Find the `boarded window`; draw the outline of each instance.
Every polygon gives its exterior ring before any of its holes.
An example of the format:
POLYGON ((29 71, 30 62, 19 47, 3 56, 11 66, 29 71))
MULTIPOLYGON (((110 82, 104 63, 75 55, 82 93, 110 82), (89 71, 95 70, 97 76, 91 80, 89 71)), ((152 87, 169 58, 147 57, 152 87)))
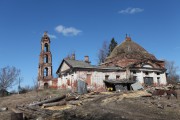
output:
POLYGON ((148 86, 149 86, 153 85, 154 81, 153 83, 153 77, 144 77, 144 84, 148 86))

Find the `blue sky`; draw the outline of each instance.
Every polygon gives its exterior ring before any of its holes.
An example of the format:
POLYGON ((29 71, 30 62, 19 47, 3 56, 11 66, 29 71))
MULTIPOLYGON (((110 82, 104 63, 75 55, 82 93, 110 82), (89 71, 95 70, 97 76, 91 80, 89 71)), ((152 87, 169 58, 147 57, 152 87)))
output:
POLYGON ((22 86, 29 85, 33 85, 33 81, 37 76, 37 72, 40 50, 40 41, 44 31, 47 31, 51 38, 51 50, 53 58, 53 73, 55 73, 62 59, 72 52, 76 52, 76 59, 83 60, 85 55, 89 55, 92 64, 97 64, 97 54, 102 45, 103 41, 110 41, 113 36, 119 44, 124 40, 126 33, 131 35, 132 40, 144 47, 148 51, 153 54, 159 59, 164 59, 175 62, 177 66, 180 66, 180 56, 178 51, 180 51, 180 6, 180 0, 1 0, 0 3, 0 68, 7 66, 14 66, 21 69, 21 75, 23 78, 22 86))

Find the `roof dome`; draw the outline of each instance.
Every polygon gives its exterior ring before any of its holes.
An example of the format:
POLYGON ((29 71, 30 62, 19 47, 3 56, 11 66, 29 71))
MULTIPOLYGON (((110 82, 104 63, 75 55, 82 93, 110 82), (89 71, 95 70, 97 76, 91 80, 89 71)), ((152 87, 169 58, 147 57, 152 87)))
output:
POLYGON ((149 53, 142 47, 136 43, 132 41, 130 37, 126 37, 125 41, 123 42, 119 45, 115 47, 113 51, 112 51, 110 55, 107 59, 110 59, 118 57, 120 59, 140 59, 138 60, 147 59, 156 60, 156 57, 153 55, 149 53))

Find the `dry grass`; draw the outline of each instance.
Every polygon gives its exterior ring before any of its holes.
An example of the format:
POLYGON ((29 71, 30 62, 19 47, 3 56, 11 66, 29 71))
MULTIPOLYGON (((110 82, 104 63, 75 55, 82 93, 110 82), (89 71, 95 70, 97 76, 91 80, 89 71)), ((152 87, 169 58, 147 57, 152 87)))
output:
MULTIPOLYGON (((167 120, 172 119, 179 120, 180 116, 180 90, 178 90, 178 99, 175 99, 175 97, 171 97, 170 101, 165 97, 141 97, 139 96, 143 96, 148 94, 143 92, 144 91, 131 92, 123 94, 121 93, 102 93, 98 95, 93 95, 87 94, 80 97, 82 101, 82 105, 80 106, 75 107, 75 108, 69 105, 59 106, 57 106, 46 108, 50 110, 61 111, 66 111, 67 114, 63 117, 70 120, 71 119, 76 119, 78 120, 80 118, 85 120, 90 119, 104 119, 108 120, 117 119, 137 119, 135 120, 144 119, 149 119, 154 120, 154 119, 158 120, 162 119, 167 120), (158 107, 159 104, 163 106, 163 109, 158 107), (76 116, 76 118, 70 117, 72 116, 76 116)), ((28 104, 41 99, 41 100, 46 99, 51 97, 60 96, 69 92, 69 91, 60 90, 56 90, 50 89, 51 90, 46 90, 35 92, 37 91, 28 92, 30 93, 22 94, 18 95, 18 94, 0 98, 0 107, 8 107, 9 109, 10 110, 4 112, 0 112, 0 120, 10 120, 11 110, 11 109, 16 107, 16 105, 19 105, 28 104)))

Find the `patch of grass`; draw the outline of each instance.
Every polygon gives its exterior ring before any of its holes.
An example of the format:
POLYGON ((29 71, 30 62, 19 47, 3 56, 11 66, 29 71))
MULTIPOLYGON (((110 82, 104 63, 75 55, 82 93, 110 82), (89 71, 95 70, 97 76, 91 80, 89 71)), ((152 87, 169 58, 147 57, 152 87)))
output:
POLYGON ((57 89, 47 89, 39 91, 39 95, 42 96, 58 96, 69 93, 71 92, 69 90, 57 89))

